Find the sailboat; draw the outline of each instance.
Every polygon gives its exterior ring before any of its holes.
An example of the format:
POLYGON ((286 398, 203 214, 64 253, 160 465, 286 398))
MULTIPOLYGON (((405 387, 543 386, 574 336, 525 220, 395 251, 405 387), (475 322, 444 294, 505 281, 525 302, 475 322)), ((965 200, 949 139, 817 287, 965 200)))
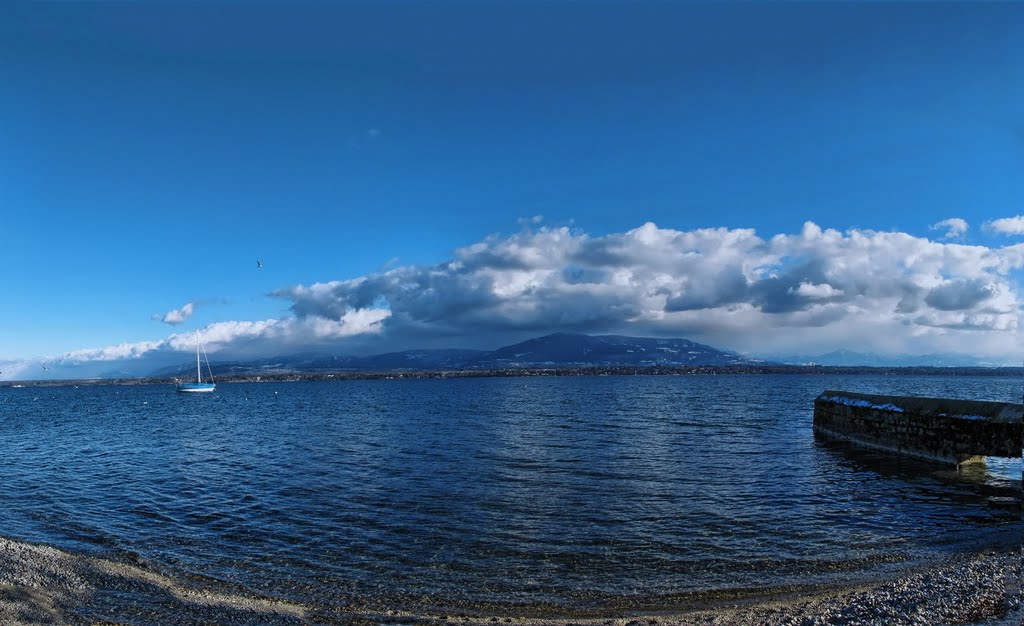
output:
MULTIPOLYGON (((197 330, 196 337, 197 373, 197 382, 181 382, 177 384, 176 391, 181 392, 188 392, 192 393, 203 392, 213 392, 217 386, 212 381, 212 373, 210 371, 209 382, 202 382, 200 359, 200 346, 198 332, 197 330)), ((209 363, 207 358, 207 367, 209 373, 209 363)), ((203 353, 205 357, 205 349, 203 353)))

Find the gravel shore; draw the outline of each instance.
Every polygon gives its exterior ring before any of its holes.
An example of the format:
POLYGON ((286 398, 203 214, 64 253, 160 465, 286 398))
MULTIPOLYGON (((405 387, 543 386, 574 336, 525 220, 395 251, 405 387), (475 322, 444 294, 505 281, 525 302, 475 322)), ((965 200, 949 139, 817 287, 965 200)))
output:
POLYGON ((1024 578, 1024 544, 949 556, 947 561, 904 573, 889 580, 850 587, 732 599, 706 600, 697 605, 609 616, 513 616, 495 613, 455 614, 412 614, 400 611, 353 609, 342 613, 307 606, 190 586, 139 566, 69 553, 55 548, 0 539, 0 624, 379 624, 512 624, 516 625, 567 624, 614 626, 658 626, 681 625, 720 626, 806 626, 826 624, 920 626, 976 624, 987 626, 1019 626, 1024 623, 1021 589, 1024 578))

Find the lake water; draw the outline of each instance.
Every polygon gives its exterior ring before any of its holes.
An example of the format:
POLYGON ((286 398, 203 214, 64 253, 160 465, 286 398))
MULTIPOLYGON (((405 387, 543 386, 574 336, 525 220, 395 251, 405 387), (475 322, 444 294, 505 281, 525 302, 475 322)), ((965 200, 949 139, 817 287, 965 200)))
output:
POLYGON ((963 476, 930 465, 816 440, 811 429, 813 400, 824 388, 1020 402, 1021 380, 1001 377, 781 376, 653 376, 346 381, 298 383, 223 384, 211 395, 176 394, 171 386, 122 386, 0 389, 0 535, 145 565, 195 585, 229 589, 331 609, 355 604, 401 608, 499 605, 613 606, 637 597, 667 598, 698 591, 826 582, 876 574, 897 559, 932 559, 1020 528, 1020 461, 1000 461, 963 476))

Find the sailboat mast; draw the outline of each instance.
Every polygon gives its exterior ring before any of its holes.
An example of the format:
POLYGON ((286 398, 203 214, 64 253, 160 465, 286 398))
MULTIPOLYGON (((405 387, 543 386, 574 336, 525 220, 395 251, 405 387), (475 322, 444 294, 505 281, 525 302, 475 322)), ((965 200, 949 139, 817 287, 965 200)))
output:
POLYGON ((196 331, 196 342, 197 364, 197 382, 201 384, 201 376, 200 357, 199 346, 198 331, 196 331))

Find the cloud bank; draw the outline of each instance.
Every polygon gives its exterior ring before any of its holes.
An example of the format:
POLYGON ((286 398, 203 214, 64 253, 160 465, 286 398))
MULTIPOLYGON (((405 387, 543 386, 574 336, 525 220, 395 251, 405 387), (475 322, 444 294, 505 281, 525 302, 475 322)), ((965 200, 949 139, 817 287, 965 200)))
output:
POLYGON ((297 346, 308 347, 327 341, 336 340, 357 335, 378 333, 381 329, 380 323, 390 315, 388 310, 375 309, 371 310, 350 310, 335 319, 327 319, 320 316, 310 316, 299 318, 270 319, 259 321, 234 321, 216 322, 194 332, 176 333, 161 340, 127 343, 95 349, 86 349, 67 352, 52 360, 54 362, 75 362, 108 361, 138 358, 158 351, 191 352, 195 350, 196 334, 207 351, 213 353, 231 350, 257 354, 264 350, 243 350, 247 344, 262 343, 273 351, 297 346))
MULTIPOLYGON (((380 351, 430 345, 492 347, 552 331, 681 336, 750 354, 813 353, 845 347, 885 354, 959 353, 1014 360, 1022 347, 1016 332, 1021 301, 1015 275, 1024 264, 1024 243, 997 248, 933 240, 900 232, 824 229, 809 221, 798 232, 762 238, 750 229, 711 228, 683 231, 646 224, 625 232, 594 236, 580 230, 527 224, 515 235, 490 237, 456 250, 443 264, 399 266, 350 279, 286 287, 270 294, 287 302, 290 315, 277 319, 216 322, 198 331, 210 354, 268 356, 304 349, 347 351, 358 345, 380 351)), ((163 339, 68 352, 55 360, 71 363, 124 360, 195 350, 192 332, 173 334, 163 339)), ((950 235, 965 231, 955 219, 940 222, 950 235)), ((165 321, 188 317, 188 304, 165 321)))
MULTIPOLYGON (((660 228, 650 222, 630 231, 597 237, 567 228, 530 228, 509 237, 492 237, 455 251, 453 258, 439 265, 402 267, 353 279, 285 288, 272 294, 289 301, 296 318, 333 317, 384 302, 392 312, 384 325, 385 333, 461 336, 562 330, 682 335, 749 352, 778 350, 829 349, 844 346, 868 347, 881 353, 950 351, 963 353, 1008 354, 1015 345, 1020 298, 1009 274, 1024 265, 1024 244, 995 248, 934 241, 904 233, 855 230, 840 232, 807 222, 798 234, 781 234, 765 239, 748 229, 713 228, 684 231, 660 228)), ((941 222, 951 235, 964 232, 967 224, 955 218, 941 222)))

